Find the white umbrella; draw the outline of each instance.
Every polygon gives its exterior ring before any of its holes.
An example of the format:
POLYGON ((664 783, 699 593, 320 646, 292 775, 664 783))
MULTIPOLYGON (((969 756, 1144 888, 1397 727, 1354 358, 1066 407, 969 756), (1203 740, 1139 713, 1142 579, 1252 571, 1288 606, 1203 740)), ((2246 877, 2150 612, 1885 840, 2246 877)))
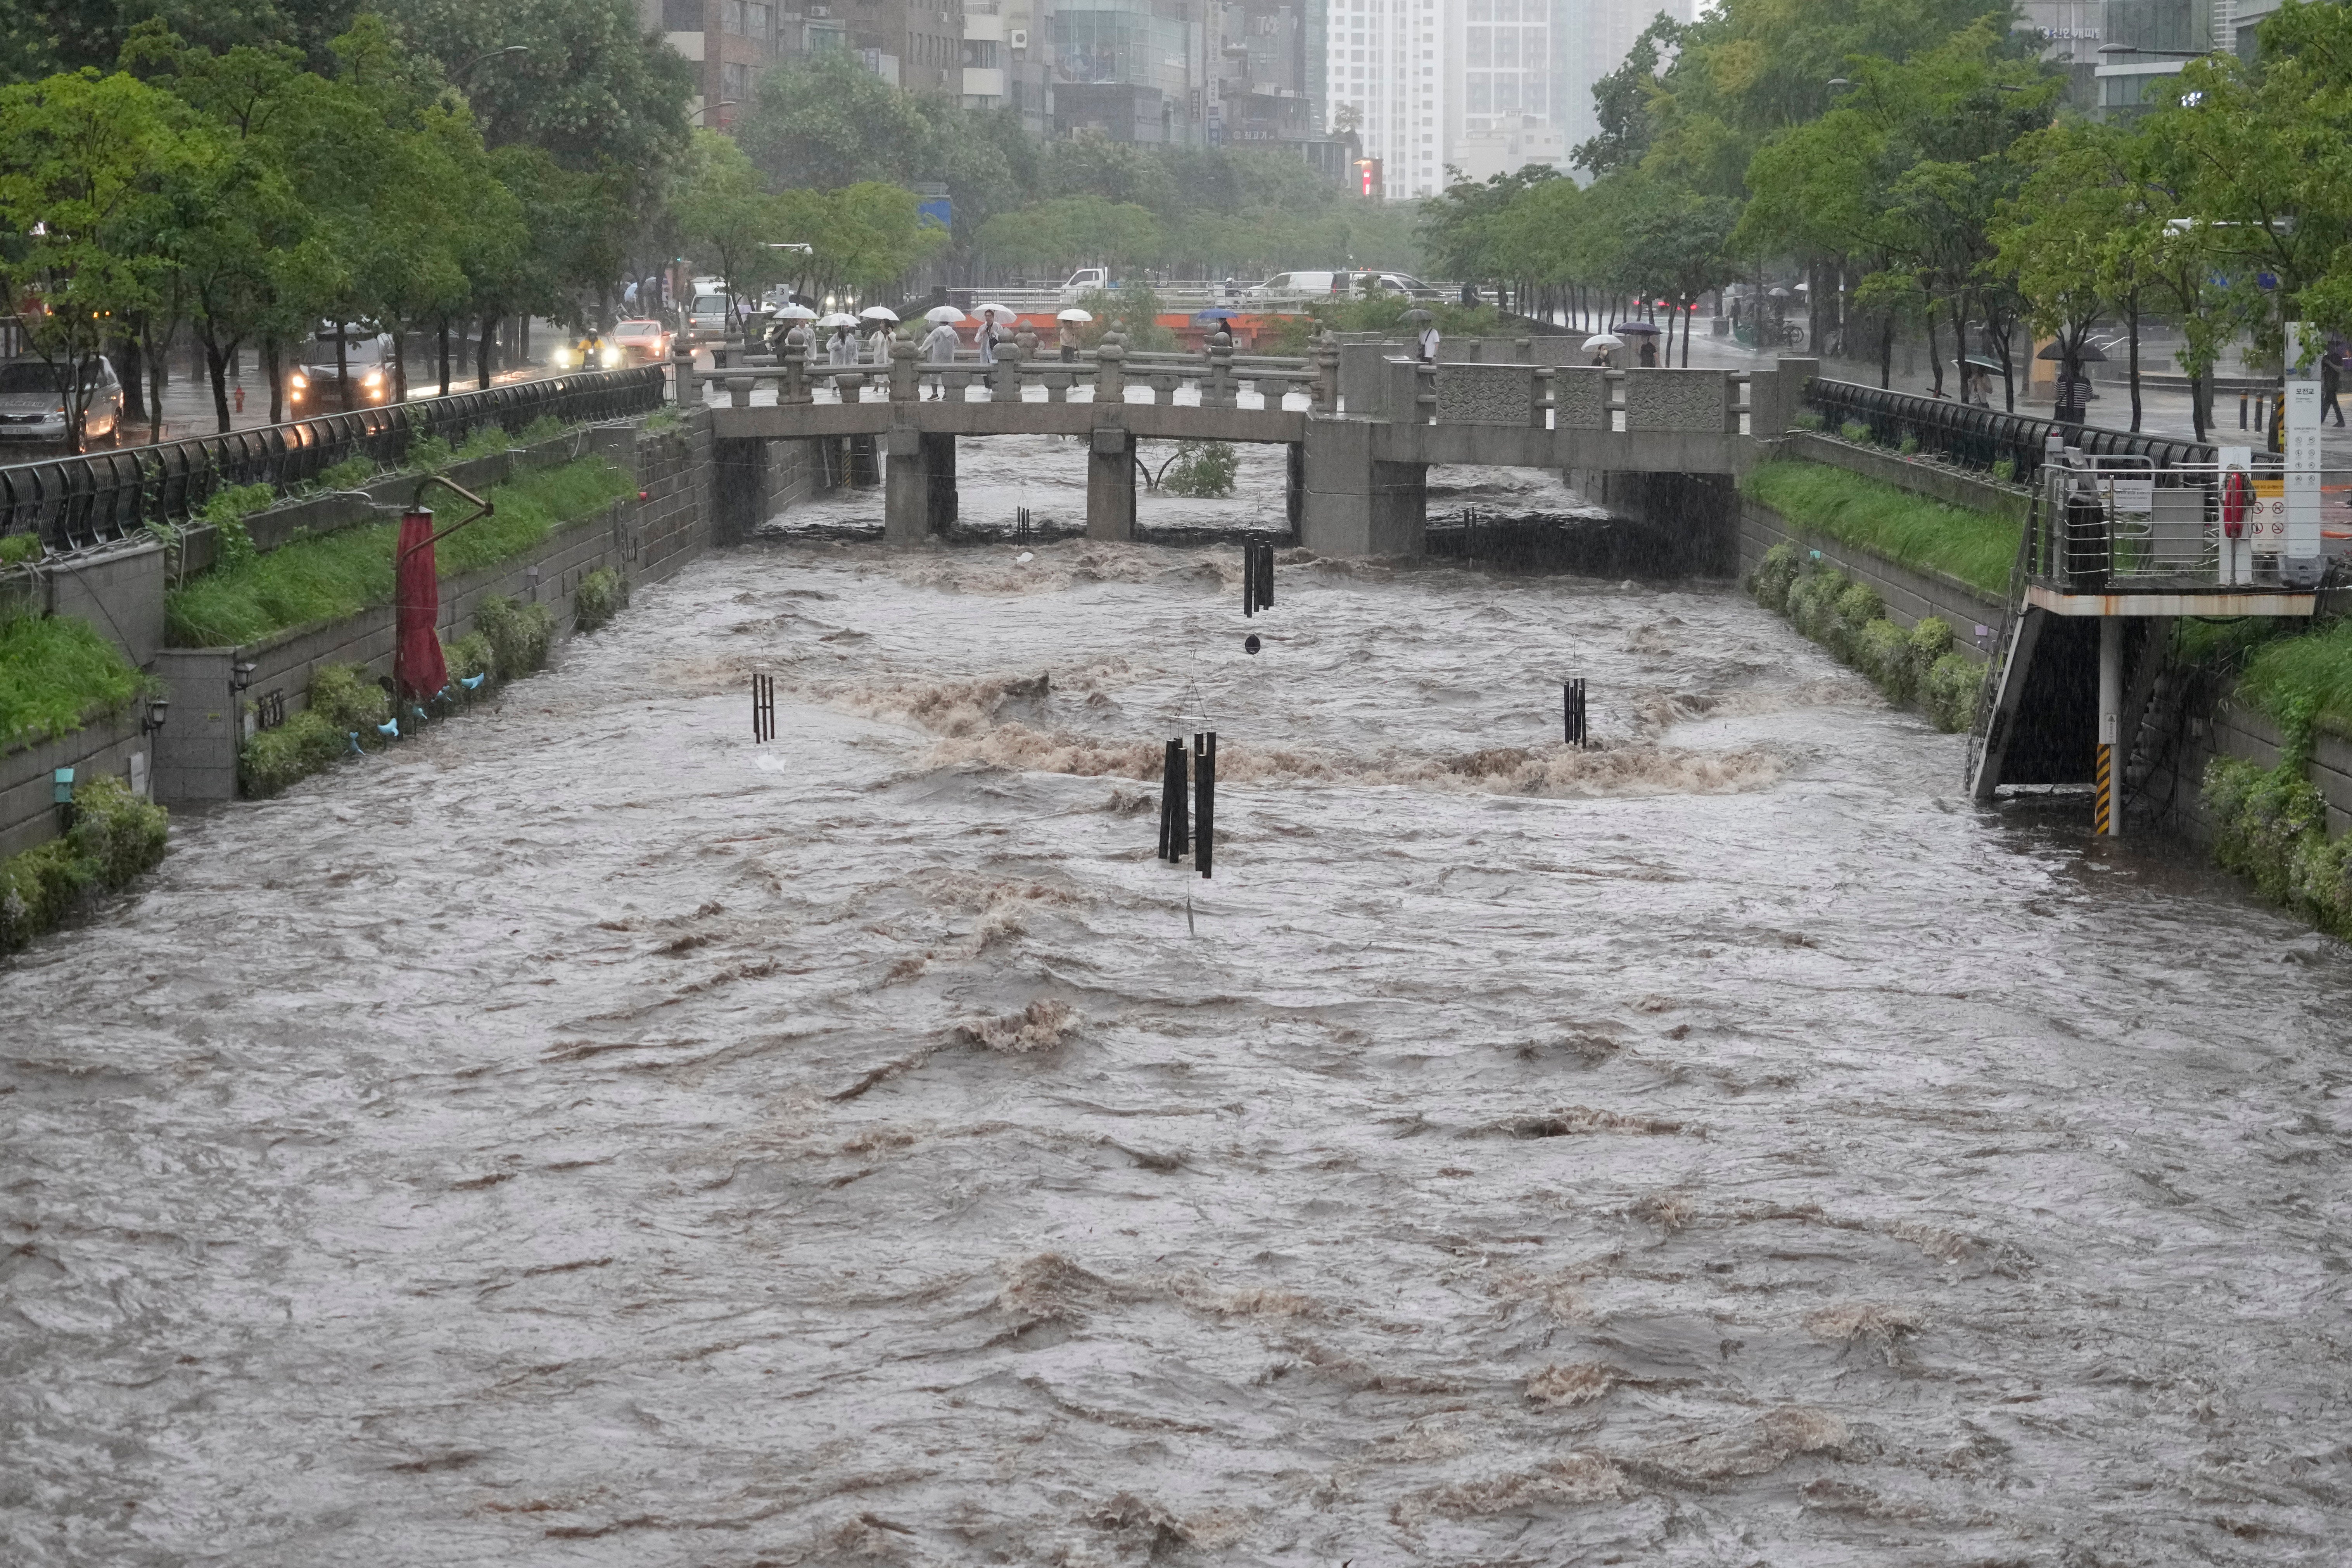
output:
POLYGON ((795 303, 790 303, 777 309, 775 313, 779 319, 793 321, 814 321, 818 314, 807 307, 795 303))
POLYGON ((1089 322, 1094 319, 1091 313, 1081 309, 1072 308, 1058 312, 1057 320, 1069 322, 1089 322))
POLYGON ((870 321, 895 323, 899 321, 898 315, 885 307, 877 305, 868 307, 859 312, 860 318, 870 321))
POLYGON ((974 313, 985 318, 1001 316, 1008 320, 1016 318, 1017 312, 1003 304, 998 303, 981 303, 974 308, 974 313))
POLYGON ((1623 346, 1622 339, 1612 333, 1604 332, 1587 337, 1584 341, 1584 347, 1588 349, 1616 349, 1623 346))
POLYGON ((816 324, 824 328, 856 327, 858 323, 857 318, 845 312, 836 311, 821 318, 816 324))
POLYGON ((950 305, 940 305, 932 309, 926 313, 925 320, 934 323, 958 323, 967 319, 963 311, 950 305))

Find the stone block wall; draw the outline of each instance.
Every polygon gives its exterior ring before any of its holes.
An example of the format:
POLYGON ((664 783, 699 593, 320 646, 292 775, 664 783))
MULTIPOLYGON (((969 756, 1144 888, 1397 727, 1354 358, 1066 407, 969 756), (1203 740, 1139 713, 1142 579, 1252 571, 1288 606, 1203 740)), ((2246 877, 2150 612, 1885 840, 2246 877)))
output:
POLYGON ((1929 616, 1939 616, 1953 627, 1956 649, 1981 660, 2003 622, 2002 601, 1946 574, 1921 571, 1798 527, 1769 508, 1738 497, 1738 572, 1743 580, 1759 565, 1766 552, 1777 543, 1789 542, 1803 553, 1819 552, 1820 561, 1876 588, 1886 605, 1889 618, 1906 627, 1929 616), (1980 645, 1975 631, 1979 625, 1990 627, 1980 645))
POLYGON ((141 710, 135 708, 120 718, 76 730, 57 740, 21 746, 0 756, 0 859, 30 849, 58 835, 58 816, 52 793, 55 769, 70 766, 76 772, 76 787, 105 773, 136 784, 146 778, 149 745, 141 725, 141 710))

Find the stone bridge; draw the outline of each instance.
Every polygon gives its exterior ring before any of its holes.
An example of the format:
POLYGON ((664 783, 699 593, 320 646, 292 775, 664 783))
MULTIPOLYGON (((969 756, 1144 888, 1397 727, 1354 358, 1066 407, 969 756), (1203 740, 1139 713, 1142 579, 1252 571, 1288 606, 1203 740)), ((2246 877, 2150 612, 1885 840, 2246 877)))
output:
POLYGON ((1088 468, 1087 533, 1109 541, 1133 537, 1138 442, 1194 440, 1282 444, 1288 448, 1287 523, 1303 546, 1329 556, 1415 554, 1423 550, 1426 470, 1432 463, 1535 468, 1576 474, 1589 494, 1595 476, 1627 474, 1739 475, 1788 427, 1816 362, 1790 359, 1759 371, 1597 368, 1489 358, 1424 364, 1384 344, 1324 345, 1310 358, 1129 353, 1115 337, 1076 361, 1026 360, 1010 344, 995 364, 923 365, 914 343, 895 343, 889 365, 838 366, 733 353, 707 372, 677 359, 677 384, 710 405, 719 467, 738 473, 739 510, 754 510, 771 443, 863 437, 878 450, 887 488, 885 539, 915 543, 956 520, 956 438, 1048 433, 1084 439, 1088 468))

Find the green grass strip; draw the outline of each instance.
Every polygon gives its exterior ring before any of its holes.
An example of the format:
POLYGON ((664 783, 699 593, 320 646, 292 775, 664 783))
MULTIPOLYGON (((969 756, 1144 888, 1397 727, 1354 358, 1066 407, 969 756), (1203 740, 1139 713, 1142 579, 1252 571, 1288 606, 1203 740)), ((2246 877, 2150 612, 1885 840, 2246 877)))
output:
POLYGON ((140 695, 143 678, 113 644, 87 621, 69 616, 43 617, 19 614, 0 620, 0 751, 59 737, 102 715, 122 711, 140 695))
POLYGON ((1741 482, 1743 493, 1777 512, 1796 528, 1812 531, 1914 569, 1938 571, 1997 596, 2004 595, 2021 536, 2021 524, 2012 519, 1952 505, 1831 466, 1798 460, 1778 460, 1759 466, 1741 482))
POLYGON ((2238 698, 2286 730, 2306 721, 2315 729, 2341 736, 2352 736, 2352 620, 2337 620, 2313 626, 2298 635, 2276 637, 2255 645, 2244 656, 2245 663, 2236 691, 2238 698))
MULTIPOLYGON (((301 539, 246 563, 208 572, 166 595, 169 640, 178 647, 240 647, 296 626, 352 616, 393 600, 397 525, 384 522, 301 539)), ((437 574, 446 581, 500 563, 535 548, 558 528, 600 510, 635 488, 631 477, 602 458, 587 458, 520 477, 491 489, 494 515, 469 525, 436 545, 437 574)), ((444 506, 443 517, 454 520, 455 510, 444 506)))

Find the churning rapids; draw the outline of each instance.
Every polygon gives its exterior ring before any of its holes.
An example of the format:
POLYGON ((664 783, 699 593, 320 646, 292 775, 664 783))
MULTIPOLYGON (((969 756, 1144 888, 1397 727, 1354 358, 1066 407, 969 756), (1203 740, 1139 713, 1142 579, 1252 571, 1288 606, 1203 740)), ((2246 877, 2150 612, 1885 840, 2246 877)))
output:
POLYGON ((902 553, 828 542, 707 557, 494 706, 268 802, 182 818, 173 856, 137 892, 0 971, 0 1558, 13 1564, 1328 1563, 2095 1564, 2340 1563, 2348 1531, 2346 1094, 2352 967, 2342 950, 2144 847, 2094 852, 2072 816, 1983 814, 1957 797, 1963 744, 1900 712, 1737 594, 1284 558, 1263 656, 1244 656, 1234 551, 1068 543, 902 553), (1159 746, 1205 715, 1221 735, 1215 879, 1153 858, 1159 746), (1557 746, 1559 679, 1589 678, 1600 750, 1557 746), (751 743, 745 673, 777 673, 781 739, 751 743))

